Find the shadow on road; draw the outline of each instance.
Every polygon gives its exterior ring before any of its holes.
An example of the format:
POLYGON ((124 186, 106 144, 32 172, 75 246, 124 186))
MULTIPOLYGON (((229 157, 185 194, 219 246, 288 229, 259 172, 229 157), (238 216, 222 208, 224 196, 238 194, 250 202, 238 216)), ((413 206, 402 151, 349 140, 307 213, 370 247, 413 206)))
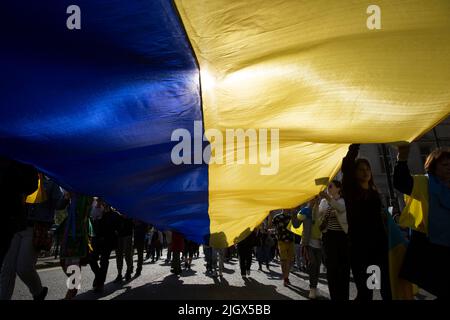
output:
MULTIPOLYGON (((309 277, 307 274, 303 274, 299 272, 295 271, 291 271, 290 273, 300 278, 305 281, 309 282, 309 277)), ((324 285, 328 285, 328 283, 326 279, 326 275, 324 274, 320 274, 319 277, 318 282, 324 285)))
POLYGON ((231 274, 235 273, 235 270, 231 269, 228 269, 224 267, 223 272, 223 273, 227 274, 231 274))
POLYGON ((196 271, 192 269, 184 269, 182 275, 183 273, 183 277, 188 277, 197 275, 197 271, 196 271))
MULTIPOLYGON (((309 290, 306 290, 300 287, 290 284, 288 287, 289 289, 306 298, 308 298, 309 294, 309 290)), ((323 293, 319 293, 316 299, 317 300, 330 300, 325 296, 323 294, 323 293)))
POLYGON ((277 279, 282 279, 282 274, 279 272, 273 271, 275 270, 272 270, 268 271, 261 271, 268 275, 268 279, 272 279, 270 280, 277 279))
POLYGON ((122 283, 118 283, 110 282, 106 284, 105 285, 102 292, 96 292, 92 290, 90 290, 86 292, 78 294, 74 299, 77 300, 98 300, 107 296, 108 296, 118 290, 119 290, 123 289, 128 290, 132 287, 126 285, 128 282, 123 281, 122 283))
MULTIPOLYGON (((276 291, 276 286, 262 284, 251 278, 248 278, 244 287, 240 287, 230 286, 226 279, 218 277, 214 279, 215 284, 184 284, 183 279, 175 275, 168 275, 162 281, 150 283, 133 289, 129 288, 123 293, 113 298, 115 300, 166 300, 175 299, 179 300, 198 299, 206 299, 211 300, 224 299, 239 300, 243 299, 254 300, 273 300, 292 299, 276 291)), ((86 296, 89 292, 79 297, 82 298, 92 298, 86 296)))

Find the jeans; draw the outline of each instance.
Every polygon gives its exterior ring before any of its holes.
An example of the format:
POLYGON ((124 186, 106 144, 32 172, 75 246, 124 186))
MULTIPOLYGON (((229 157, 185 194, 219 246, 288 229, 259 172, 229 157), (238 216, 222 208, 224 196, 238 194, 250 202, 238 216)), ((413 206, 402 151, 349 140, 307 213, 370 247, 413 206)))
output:
POLYGON ((0 300, 10 300, 14 291, 16 275, 26 284, 30 292, 34 296, 42 292, 43 289, 40 278, 36 270, 36 265, 38 253, 33 246, 33 227, 29 227, 22 231, 15 233, 11 241, 10 246, 4 258, 1 275, 0 276, 0 300))
POLYGON ((322 259, 322 249, 312 248, 314 247, 308 247, 309 252, 310 262, 308 269, 309 276, 310 288, 317 288, 318 280, 320 272, 320 268, 322 259))
POLYGON ((296 243, 294 244, 295 258, 295 262, 298 268, 300 269, 302 265, 303 262, 301 254, 301 245, 296 243))
POLYGON ((127 236, 125 237, 120 237, 118 240, 118 244, 116 252, 116 259, 118 274, 122 274, 123 264, 123 259, 124 257, 127 265, 127 274, 131 274, 133 271, 133 249, 132 236, 127 236))

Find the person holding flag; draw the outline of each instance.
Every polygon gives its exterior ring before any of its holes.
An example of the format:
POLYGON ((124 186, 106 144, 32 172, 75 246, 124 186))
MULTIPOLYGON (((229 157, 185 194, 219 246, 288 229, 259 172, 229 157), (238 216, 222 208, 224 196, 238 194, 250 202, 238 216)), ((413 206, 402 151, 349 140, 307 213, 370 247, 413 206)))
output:
POLYGON ((410 145, 400 145, 398 149, 398 159, 394 171, 394 187, 405 195, 406 205, 399 218, 400 227, 407 227, 413 230, 400 273, 400 277, 413 283, 442 299, 448 299, 450 295, 450 276, 448 272, 450 268, 450 147, 437 148, 429 154, 425 162, 426 175, 411 175, 407 163, 410 145))
POLYGON ((342 185, 343 196, 346 206, 350 247, 351 267, 357 289, 357 295, 356 300, 364 301, 373 299, 373 291, 367 286, 368 274, 369 268, 375 266, 379 268, 380 274, 379 282, 383 300, 392 300, 389 269, 389 243, 387 225, 387 217, 378 190, 375 185, 373 177, 370 163, 367 159, 361 158, 357 158, 359 150, 359 144, 352 144, 343 160, 341 169, 343 174, 342 185))

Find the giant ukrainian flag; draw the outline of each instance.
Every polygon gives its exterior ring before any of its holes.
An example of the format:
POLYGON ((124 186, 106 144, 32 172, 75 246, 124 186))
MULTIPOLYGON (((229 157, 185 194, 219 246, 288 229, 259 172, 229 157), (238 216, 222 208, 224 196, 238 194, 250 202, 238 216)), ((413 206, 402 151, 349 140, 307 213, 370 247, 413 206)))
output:
POLYGON ((49 0, 43 1, 9 1, 2 6, 0 113, 0 153, 33 164, 65 187, 86 194, 100 196, 127 215, 153 223, 160 228, 178 230, 193 240, 223 246, 235 242, 264 219, 269 210, 296 206, 312 197, 322 186, 314 184, 315 178, 332 177, 338 170, 349 143, 372 143, 410 141, 430 129, 450 113, 450 0, 309 1, 291 0, 49 0), (185 128, 194 136, 194 121, 200 121, 203 131, 214 128, 223 133, 228 129, 279 129, 279 170, 274 175, 262 175, 258 164, 218 163, 174 164, 171 159, 172 148, 178 143, 170 138, 175 129, 185 128), (74 4, 81 8, 81 30, 66 29, 67 7, 74 4), (381 29, 370 30, 367 26, 367 7, 377 4, 381 10, 381 29))

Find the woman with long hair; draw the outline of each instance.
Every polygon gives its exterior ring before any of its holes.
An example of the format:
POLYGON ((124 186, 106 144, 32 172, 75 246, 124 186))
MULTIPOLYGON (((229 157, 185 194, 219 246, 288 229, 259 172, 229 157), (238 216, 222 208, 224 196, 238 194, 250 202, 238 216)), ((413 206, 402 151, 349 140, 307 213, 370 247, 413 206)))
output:
POLYGON ((359 144, 352 144, 346 156, 343 160, 342 169, 343 176, 342 185, 343 196, 346 206, 350 247, 351 266, 358 293, 357 294, 356 300, 371 300, 373 297, 373 291, 368 288, 367 283, 369 266, 375 266, 379 268, 380 274, 381 293, 383 300, 391 300, 391 293, 389 276, 388 255, 388 239, 386 223, 386 214, 383 207, 380 195, 374 183, 370 162, 366 159, 357 157, 359 150, 359 144))

